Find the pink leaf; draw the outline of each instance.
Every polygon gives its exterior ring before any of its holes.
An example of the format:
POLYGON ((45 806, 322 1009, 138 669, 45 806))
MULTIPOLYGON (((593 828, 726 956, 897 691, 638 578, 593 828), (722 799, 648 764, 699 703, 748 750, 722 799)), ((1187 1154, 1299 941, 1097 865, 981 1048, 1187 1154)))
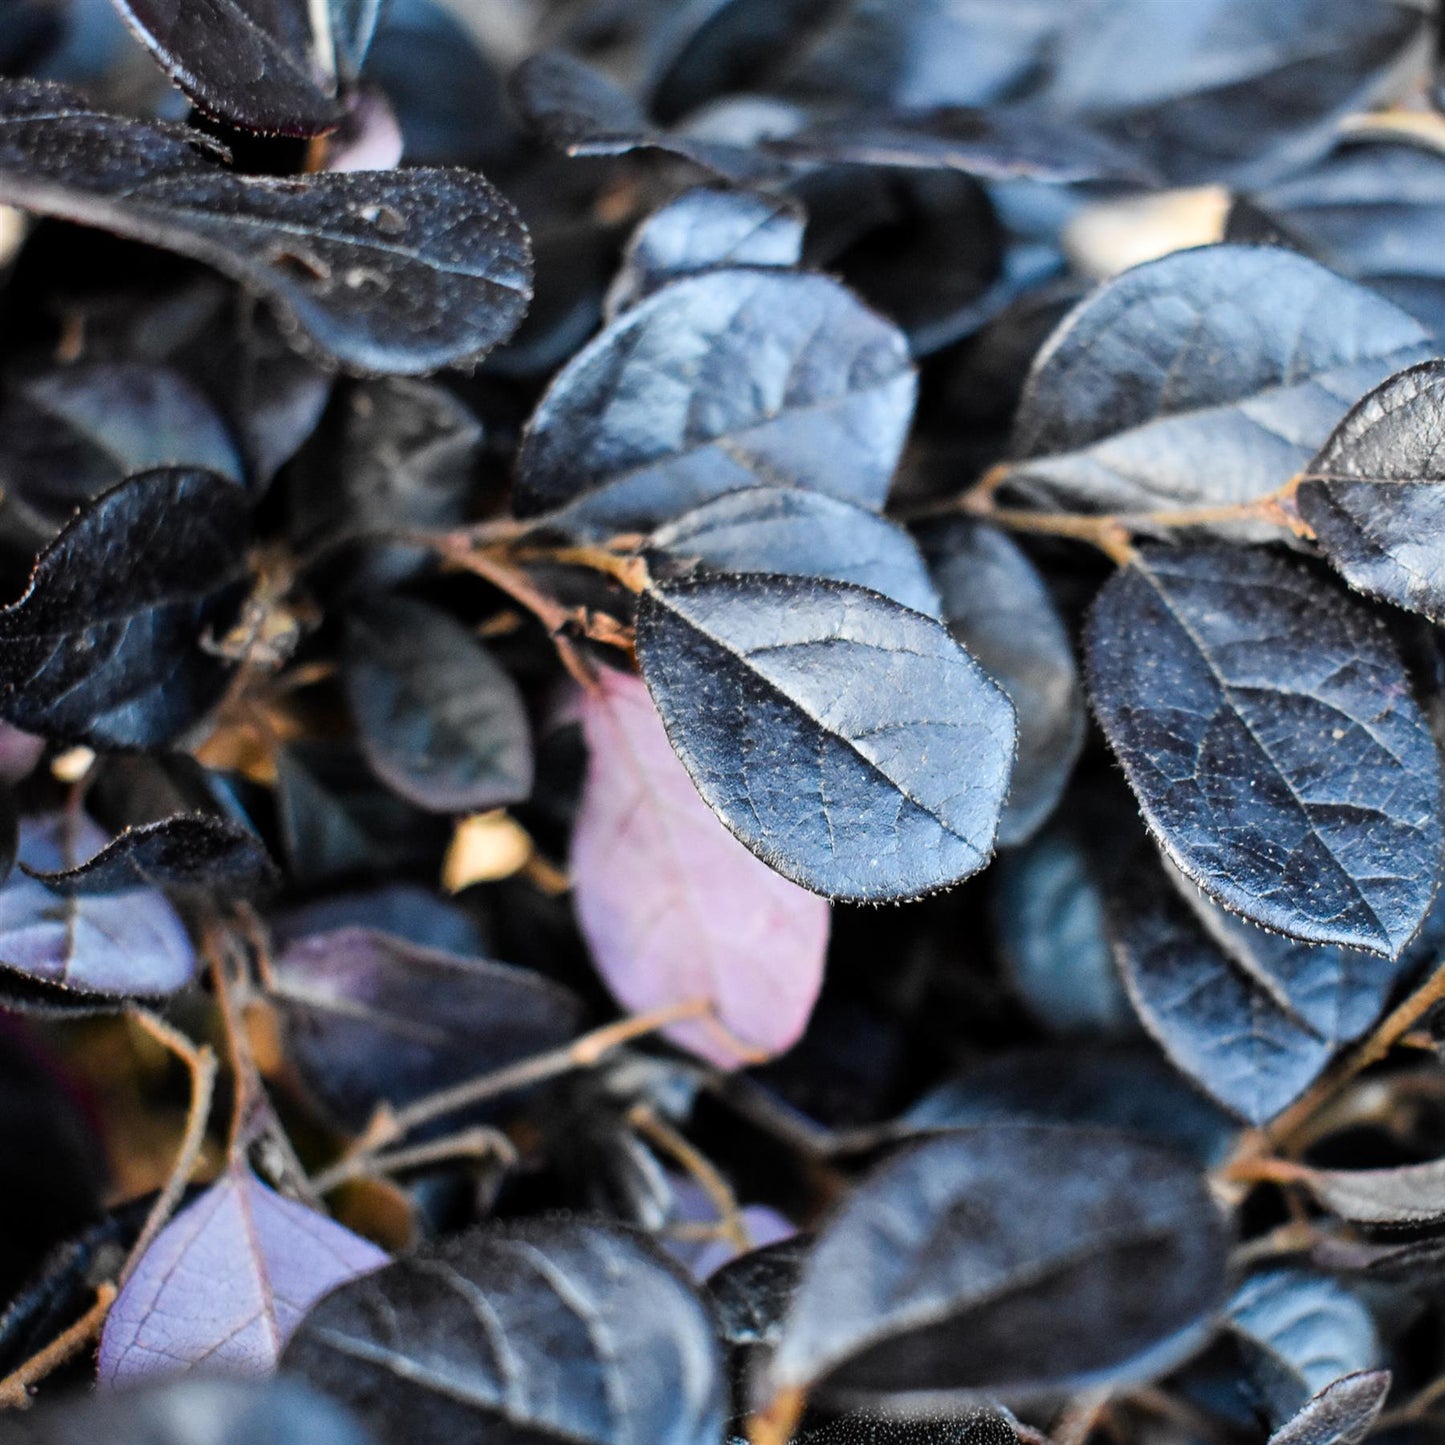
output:
POLYGON ((774 873, 731 835, 702 800, 669 743, 644 684, 635 677, 604 669, 597 689, 582 700, 582 721, 590 753, 587 780, 571 848, 575 908, 599 971, 618 1000, 631 1011, 644 1012, 705 997, 714 1003, 716 1020, 687 1021, 667 1031, 672 1041, 726 1068, 782 1052, 800 1036, 820 988, 829 926, 828 903, 774 873))
POLYGON ((201 1368, 210 1373, 255 1376, 270 1374, 289 1335, 315 1300, 341 1283, 389 1262, 386 1253, 322 1215, 271 1191, 245 1169, 233 1168, 162 1230, 119 1295, 106 1321, 99 1352, 98 1377, 102 1385, 126 1385, 201 1368))

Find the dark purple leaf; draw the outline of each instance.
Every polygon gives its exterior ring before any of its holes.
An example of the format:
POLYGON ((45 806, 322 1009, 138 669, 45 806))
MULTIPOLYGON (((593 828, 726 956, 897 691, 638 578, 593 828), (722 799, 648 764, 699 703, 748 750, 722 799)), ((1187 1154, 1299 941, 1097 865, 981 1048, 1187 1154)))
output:
POLYGON ((22 863, 23 871, 63 896, 106 895, 137 888, 196 890, 217 889, 226 899, 251 896, 271 890, 279 881, 279 874, 258 837, 238 823, 215 815, 195 813, 176 815, 125 830, 85 862, 62 871, 43 871, 22 863))
POLYGON ((246 548, 250 531, 249 502, 241 486, 209 472, 164 469, 138 474, 103 494, 76 516, 38 558, 26 592, 0 614, 0 713, 14 725, 51 737, 107 748, 156 748, 166 745, 196 721, 219 697, 234 665, 206 645, 227 632, 247 587, 246 548))
POLYGON ((284 1354, 283 1368, 357 1409, 384 1438, 414 1445, 448 1445, 491 1437, 538 1445, 710 1445, 721 1438, 726 1410, 722 1365, 709 1311, 687 1279, 646 1237, 612 1223, 526 1221, 442 1239, 364 1279, 342 1287, 315 1307, 284 1354))
POLYGON ((606 669, 580 703, 589 752, 588 776, 572 843, 571 867, 577 916, 603 979, 627 1008, 638 1013, 704 998, 713 1004, 721 1030, 709 1018, 675 1025, 667 1032, 674 1041, 726 1068, 784 1051, 801 1035, 820 987, 829 928, 829 905, 766 867, 725 829, 704 803, 672 748, 645 686, 634 677, 606 669))
POLYGON ((1221 1219, 1200 1175, 1178 1157, 1120 1133, 1094 1129, 998 1124, 959 1130, 906 1149, 862 1181, 823 1229, 807 1260, 768 1373, 772 1388, 809 1387, 825 1398, 852 1403, 886 1401, 892 1411, 939 1412, 996 1392, 1012 1398, 1065 1391, 1080 1384, 1145 1380, 1161 1373, 1202 1343, 1223 1300, 1227 1240, 1221 1219))
POLYGON ((675 282, 621 315, 556 377, 533 416, 518 457, 514 503, 522 516, 556 513, 559 525, 588 534, 645 530, 709 499, 754 484, 811 488, 880 511, 911 420, 916 384, 903 336, 834 281, 821 276, 763 268, 718 270, 675 282))
POLYGON ((144 1255, 107 1316, 98 1358, 98 1379, 103 1386, 124 1386, 196 1371, 237 1376, 268 1375, 274 1370, 282 1349, 312 1303, 337 1286, 387 1264, 387 1256, 375 1246, 308 1207, 278 1195, 242 1167, 234 1167, 167 1225, 144 1255))
POLYGON ((425 948, 368 928, 344 927, 296 940, 275 960, 273 998, 281 1012, 291 1056, 317 1097, 346 1128, 360 1131, 380 1102, 401 1106, 417 1097, 564 1044, 579 1031, 582 1010, 577 998, 530 970, 425 948))
POLYGON ((456 813, 485 810, 524 800, 533 788, 533 761, 530 727, 518 687, 469 630, 445 613, 408 598, 392 597, 371 602, 347 618, 344 670, 348 700, 358 728, 360 745, 377 776, 404 798, 431 812, 456 813))
POLYGON ((341 107, 326 85, 326 73, 312 35, 307 0, 115 0, 125 17, 173 81, 202 110, 243 129, 305 137, 333 129, 341 119, 341 107))
POLYGON ((673 745, 709 806, 748 847, 785 876, 825 896, 854 901, 902 900, 950 886, 982 868, 991 855, 1017 743, 1014 710, 1007 698, 940 623, 853 585, 800 578, 731 575, 652 586, 640 599, 637 630, 638 661, 673 745))
POLYGON ((8 80, 0 85, 0 201, 100 228, 204 262, 267 298, 294 342, 359 373, 412 373, 475 362, 515 331, 531 297, 531 262, 525 232, 510 205, 478 174, 456 170, 420 169, 283 178, 238 175, 205 158, 195 133, 99 113, 63 87, 8 80))

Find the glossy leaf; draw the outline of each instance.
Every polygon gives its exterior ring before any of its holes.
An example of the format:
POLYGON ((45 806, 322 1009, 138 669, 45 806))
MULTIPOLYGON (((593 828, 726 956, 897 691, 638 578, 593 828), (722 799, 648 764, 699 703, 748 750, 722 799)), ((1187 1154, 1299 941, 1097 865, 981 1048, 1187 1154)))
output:
POLYGON ((769 1373, 773 1388, 811 1385, 826 1398, 854 1401, 885 1397, 891 1409, 926 1413, 996 1392, 1014 1397, 1150 1378, 1185 1356, 1201 1342, 1222 1299, 1226 1243, 1222 1223, 1199 1176, 1177 1157, 1111 1131, 990 1124, 940 1136, 902 1152, 860 1183, 821 1233, 807 1263, 769 1373))
POLYGON ((164 469, 139 474, 113 488, 80 512, 39 556, 25 594, 0 612, 0 711, 9 723, 44 735, 109 748, 155 748, 172 741, 218 699, 232 666, 204 644, 228 629, 246 587, 245 549, 250 528, 247 496, 237 484, 208 472, 164 469))
POLYGON ((24 872, 64 896, 98 896, 141 887, 190 890, 216 888, 229 898, 251 896, 274 888, 280 877, 263 844, 250 830, 226 818, 199 813, 181 814, 127 829, 81 864, 58 871, 43 871, 23 864, 24 872))
POLYGON ((1083 700, 1071 643, 1043 581, 1027 557, 1008 536, 995 528, 962 520, 924 531, 921 542, 943 601, 943 616, 954 636, 1006 692, 1013 703, 1019 723, 1019 748, 1010 793, 998 830, 1001 847, 1019 844, 1035 833, 1059 801, 1082 745, 1085 721, 1083 700))
POLYGON ((97 1377, 103 1385, 120 1386, 196 1371, 244 1376, 271 1374, 286 1342, 311 1304, 334 1287, 387 1264, 385 1253, 310 1208, 276 1194, 243 1168, 233 1168, 167 1225, 145 1253, 108 1314, 100 1345, 97 1377))
POLYGON ((1344 1376, 1375 1368, 1380 1362, 1381 1345, 1372 1318, 1360 1299, 1336 1281, 1298 1269, 1280 1267, 1252 1276, 1237 1290, 1228 1308, 1229 1327, 1239 1341, 1273 1424, 1278 1428, 1303 1407, 1310 1398, 1344 1376))
POLYGON ((538 405, 518 457, 514 504, 523 517, 555 512, 569 530, 597 533, 647 529, 711 498, 754 484, 808 488, 881 510, 911 417, 916 384, 903 336, 828 277, 766 269, 726 269, 676 281, 623 314, 564 368, 538 405))
POLYGON ((1250 500, 1281 487, 1311 458, 1342 414, 1365 390, 1426 353, 1420 324, 1379 296, 1290 251, 1227 244, 1179 252, 1134 268, 1102 286, 1070 313, 1039 354, 1016 416, 1010 484, 1043 506, 1125 513, 1250 500))
POLYGON ((347 619, 344 665, 347 695, 364 753, 379 777, 403 797, 431 812, 453 813, 485 810, 525 799, 532 789, 533 759, 529 724, 517 685, 466 628, 445 613, 409 598, 393 597, 370 602, 347 619))
POLYGON ((155 996, 173 992, 190 982, 198 962, 185 929, 171 905, 155 889, 134 887, 102 896, 69 895, 55 891, 30 872, 47 873, 75 868, 103 849, 109 840, 93 822, 77 812, 34 816, 22 820, 18 857, 22 867, 0 889, 0 965, 54 990, 113 999, 155 996))
POLYGON ((399 1107, 418 1097, 566 1043, 581 1028, 581 1004, 563 988, 528 970, 420 946, 367 927, 345 926, 303 937, 289 944, 274 962, 273 998, 281 1014, 291 1056, 313 1092, 345 1128, 359 1132, 382 1101, 399 1107))
POLYGON ((363 1413, 381 1437, 435 1445, 504 1432, 541 1445, 696 1445, 721 1438, 726 1409, 720 1358, 706 1307, 680 1272, 645 1237, 608 1223, 535 1223, 500 1225, 437 1241, 373 1275, 337 1290, 312 1311, 286 1352, 282 1367, 363 1413))
POLYGON ((266 297, 297 344, 361 373, 417 373, 475 361, 514 332, 531 298, 530 257, 524 230, 509 204, 478 174, 453 170, 416 169, 285 178, 239 175, 203 158, 194 133, 102 114, 62 87, 7 80, 0 84, 0 201, 100 228, 204 262, 266 297))
POLYGON ((1323 1070, 1339 1044, 1364 1032, 1381 1010, 1397 972, 1376 955, 1350 949, 1299 944, 1236 920, 1200 900, 1196 909, 1163 880, 1144 877, 1125 889, 1114 905, 1114 929, 1120 969, 1139 1017, 1177 1067, 1226 1107, 1252 1124, 1263 1124, 1297 1098, 1323 1070))
POLYGON ((1340 424, 1319 454, 1303 470, 1296 503, 1329 560, 1357 589, 1428 616, 1437 623, 1445 619, 1445 467, 1445 362, 1427 362, 1399 373, 1362 399, 1340 424))
POLYGON ((672 1026, 668 1037, 725 1068, 784 1051, 801 1035, 821 985, 829 928, 829 906, 761 863, 717 821, 673 752, 645 686, 634 677, 609 670, 599 672, 596 689, 582 696, 581 711, 589 755, 587 780, 572 842, 571 869, 577 917, 601 976, 628 1011, 642 1012, 703 998, 712 1001, 717 1016, 672 1026))
POLYGON ((307 5, 301 0, 133 0, 115 0, 131 26, 173 80, 199 108, 234 125, 254 131, 307 136, 333 129, 343 114, 337 100, 322 87, 323 76, 314 47, 307 5))
POLYGON ((913 898, 960 881, 988 862, 1011 770, 1016 732, 1012 705, 939 623, 855 586, 802 579, 728 576, 654 586, 640 598, 637 629, 638 661, 674 746, 702 796, 735 835, 785 877, 824 895, 856 900, 913 898))
POLYGON ((653 213, 639 226, 627 244, 620 273, 607 295, 610 316, 646 298, 669 282, 702 271, 727 267, 795 267, 802 258, 804 219, 800 211, 784 199, 758 192, 699 187, 686 191, 653 213))
POLYGON ((1268 1445, 1356 1445, 1369 1434, 1383 1407, 1391 1385, 1390 1371, 1376 1370, 1345 1376, 1328 1386, 1304 1405, 1295 1416, 1281 1426, 1270 1436, 1268 1445))
POLYGON ((1208 548, 1146 548, 1104 586, 1089 620, 1087 646, 1090 691, 1097 715, 1143 808, 1146 821, 1174 863, 1213 898, 1255 922, 1307 941, 1342 944, 1397 958, 1419 926, 1434 895, 1442 847, 1439 758, 1387 634, 1376 618, 1300 564, 1269 552, 1208 548))
POLYGON ((865 586, 913 610, 932 616, 940 616, 940 602, 920 553, 908 534, 872 511, 821 493, 797 489, 760 486, 722 495, 654 531, 648 544, 679 564, 700 563, 712 571, 813 577, 865 586))

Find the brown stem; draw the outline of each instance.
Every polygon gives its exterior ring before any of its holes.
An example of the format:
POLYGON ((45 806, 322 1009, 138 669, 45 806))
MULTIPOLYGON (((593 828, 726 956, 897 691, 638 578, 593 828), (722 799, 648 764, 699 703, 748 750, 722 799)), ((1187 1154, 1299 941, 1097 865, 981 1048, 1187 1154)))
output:
POLYGON ((140 1260, 169 1219, 189 1183, 204 1142, 216 1076, 216 1058, 209 1045, 197 1045, 159 1018, 145 1010, 133 1007, 128 1014, 144 1031, 184 1063, 191 1075, 191 1097, 185 1128, 170 1175, 151 1208, 140 1233, 118 1275, 117 1284, 122 1287, 129 1280, 140 1260))
POLYGON ((28 1408, 31 1404, 30 1390, 35 1384, 74 1357, 97 1336, 118 1293, 116 1285, 106 1282, 96 1287, 96 1298, 90 1309, 54 1340, 31 1357, 0 1381, 0 1408, 28 1408))
POLYGON ((343 1184, 359 1178, 383 1176, 458 1158, 497 1158, 506 1166, 514 1165, 518 1158, 516 1150, 506 1135, 495 1129, 482 1126, 460 1132, 453 1136, 409 1148, 350 1156, 314 1176, 310 1184, 318 1195, 328 1194, 343 1184))
POLYGON ((647 565, 641 557, 620 555, 609 545, 598 546, 518 547, 513 554, 519 562, 536 561, 584 567, 610 577, 632 593, 637 594, 644 590, 649 580, 647 565))
POLYGON ((806 1406, 807 1392, 803 1387, 788 1387, 778 1392, 766 1405, 751 1416, 747 1423, 747 1438, 750 1445, 789 1445, 806 1406))
POLYGON ((476 1104, 596 1064, 616 1048, 677 1023, 710 1015, 712 1007, 708 1000, 700 999, 613 1022, 582 1036, 567 1045, 426 1096, 396 1111, 382 1108, 347 1157, 375 1153, 417 1127, 476 1104))
POLYGON ((1234 1155, 1221 1172, 1229 1178, 1277 1148, 1284 1148, 1360 1073, 1383 1059, 1435 1005, 1445 999, 1445 963, 1441 963, 1424 983, 1389 1014, 1362 1045, 1324 1073, 1306 1093, 1262 1129, 1251 1131, 1243 1137, 1234 1155))
POLYGON ((627 1112, 627 1123, 643 1138, 673 1158, 706 1193, 718 1216, 719 1233, 741 1252, 751 1250, 753 1243, 734 1192, 712 1162, 686 1138, 646 1103, 638 1103, 627 1112))

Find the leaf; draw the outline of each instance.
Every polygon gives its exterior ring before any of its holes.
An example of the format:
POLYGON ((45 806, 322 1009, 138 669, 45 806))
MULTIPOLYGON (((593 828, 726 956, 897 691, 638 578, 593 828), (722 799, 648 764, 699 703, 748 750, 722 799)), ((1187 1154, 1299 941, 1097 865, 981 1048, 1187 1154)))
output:
POLYGON ((240 486, 210 472, 165 468, 132 476, 83 509, 38 557, 26 592, 0 613, 0 712, 13 725, 48 736, 104 748, 159 748, 192 725, 219 697, 233 665, 204 647, 205 637, 224 634, 247 587, 245 549, 250 532, 249 501, 240 486))
POLYGON ((1253 1275, 1237 1290, 1228 1308, 1228 1324, 1241 1345, 1249 1371, 1262 1395, 1272 1424, 1277 1428, 1303 1408, 1309 1399, 1342 1377, 1377 1367, 1382 1349, 1372 1318, 1361 1300, 1337 1281, 1296 1268, 1279 1268, 1253 1275))
POLYGON ((1238 188, 1288 172, 1326 148, 1342 116, 1408 90, 1418 62, 1424 14, 1408 3, 1355 4, 1352 0, 1284 0, 1264 10, 1247 0, 1206 0, 1183 9, 1170 0, 1096 1, 1065 8, 1053 43, 1051 73, 1037 96, 1041 106, 1140 150, 1174 186, 1219 182, 1238 188))
POLYGON ((787 171, 780 162, 743 147, 693 138, 652 123, 634 98, 597 70, 573 56, 560 51, 544 51, 528 57, 512 74, 508 88, 513 104, 526 126, 572 157, 613 157, 640 150, 655 150, 724 179, 742 184, 776 180, 787 171))
POLYGON ((493 1435, 549 1445, 696 1445, 722 1437, 726 1389, 708 1310, 680 1271, 646 1238, 612 1223, 534 1222, 493 1226, 426 1244, 412 1256, 334 1292, 313 1310, 286 1351, 282 1367, 361 1411, 380 1438, 441 1445, 493 1435))
POLYGON ((204 112, 245 130, 309 137, 333 129, 341 119, 342 108, 323 86, 305 0, 131 0, 115 0, 123 15, 175 84, 204 112))
POLYGON ((72 869, 106 847, 109 840, 93 822, 78 811, 34 816, 22 819, 18 856, 22 869, 0 888, 0 966, 56 991, 109 999, 157 996, 174 992, 191 982, 197 959, 181 921, 163 895, 151 888, 132 888, 103 896, 68 896, 52 889, 34 875, 72 869))
POLYGON ((707 1287, 722 1339, 731 1346, 776 1344, 807 1254, 813 1243, 812 1236, 796 1234, 740 1255, 707 1278, 707 1287))
POLYGON ((332 894, 272 915, 268 921, 277 946, 284 948, 306 936, 346 928, 360 928, 391 935, 422 948, 472 956, 485 952, 484 936, 477 919, 456 904, 417 884, 392 883, 369 889, 332 894))
POLYGON ((904 1114, 901 1121, 912 1130, 937 1130, 992 1123, 1095 1125, 1123 1131, 1188 1156, 1204 1168, 1222 1163, 1238 1135, 1236 1123, 1193 1089, 1153 1051, 1137 1047, 1104 1050, 1091 1040, 1065 1046, 1015 1048, 977 1062, 934 1088, 904 1114))
POLYGON ((102 1438, 123 1445, 257 1445, 375 1445, 371 1436, 352 1414, 292 1380, 264 1381, 188 1378, 99 1396, 71 1394, 59 1400, 47 1398, 32 1415, 0 1434, 6 1445, 79 1445, 102 1438))
POLYGON ((891 1412, 954 1409, 983 1393, 1015 1397, 1140 1381, 1161 1373, 1201 1343, 1223 1296, 1226 1243, 1224 1228, 1199 1175, 1176 1156, 1107 1130, 988 1124, 940 1136, 902 1151, 859 1184, 820 1234, 807 1262, 770 1371, 772 1388, 813 1387, 826 1399, 851 1403, 886 1398, 891 1412))
POLYGON ((980 109, 959 106, 928 109, 853 113, 817 120, 790 134, 765 143, 768 152, 799 163, 856 165, 907 170, 955 170, 986 180, 1030 179, 1038 182, 1068 184, 1089 181, 1148 183, 1154 178, 1150 169, 1124 148, 1065 121, 1019 108, 980 109))
POLYGON ((1381 1169, 1307 1169, 1299 1179, 1325 1209, 1350 1223, 1389 1228, 1415 1228, 1436 1225, 1445 1220, 1445 1161, 1435 1159, 1425 1163, 1381 1169))
POLYGON ((628 1011, 641 1012, 706 998, 717 1016, 673 1025, 668 1037, 724 1068, 787 1050, 802 1033, 821 985, 830 922, 828 905, 767 868, 717 822, 670 748, 662 723, 641 681, 613 670, 600 670, 596 687, 580 700, 589 757, 587 778, 572 841, 570 869, 579 924, 603 980, 628 1011))
POLYGON ((271 996, 282 1016, 289 1056, 328 1111, 349 1131, 361 1131, 381 1102, 400 1107, 424 1095, 567 1043, 581 1027, 580 1002, 565 989, 528 970, 420 946, 367 927, 345 926, 296 939, 275 960, 271 996))
POLYGON ((1312 457, 1344 410, 1371 386, 1425 354, 1423 328, 1387 301, 1294 253, 1267 247, 1224 245, 1181 251, 1134 268, 1106 283, 1069 314, 1038 355, 1018 408, 1008 483, 1039 505, 1094 512, 1139 512, 1198 504, 1227 504, 1251 500, 1283 486, 1312 457))
POLYGON ((920 541, 943 601, 943 616, 955 638, 1004 690, 1013 703, 1019 723, 1019 750, 1008 801, 1000 823, 999 843, 1006 847, 1017 845, 1034 834, 1057 805, 1082 746, 1085 723, 1084 706, 1071 643, 1046 586, 1028 558, 1007 535, 993 527, 962 519, 924 531, 920 541))
POLYGON ((84 862, 60 871, 45 871, 22 865, 25 872, 55 892, 70 897, 104 895, 142 887, 165 889, 222 889, 227 898, 251 896, 271 890, 279 883, 279 874, 259 839, 248 829, 226 818, 199 813, 181 814, 127 829, 84 862))
POLYGON ((1298 1413, 1270 1436, 1268 1445, 1356 1445, 1369 1434, 1382 1409, 1391 1386, 1391 1373, 1385 1370, 1375 1370, 1346 1376, 1334 1382, 1305 1404, 1298 1413))
POLYGON ((1304 469, 1296 496, 1298 508, 1329 560, 1355 588, 1445 623, 1445 568, 1441 545, 1445 532, 1445 362, 1430 361, 1398 373, 1362 399, 1342 421, 1319 454, 1304 469))
POLYGON ((1434 894, 1442 847, 1439 757, 1384 627, 1361 605, 1332 589, 1301 564, 1268 552, 1214 547, 1183 549, 1149 547, 1108 581, 1096 601, 1086 630, 1089 685, 1096 714, 1142 806, 1145 819, 1173 862, 1214 899, 1257 923, 1306 941, 1343 944, 1397 959, 1425 916, 1434 894))
POLYGON ((1416 317, 1438 338, 1445 325, 1445 268, 1432 241, 1445 217, 1445 159, 1430 143, 1414 143, 1406 136, 1373 136, 1345 137, 1329 155, 1310 167, 1236 201, 1228 219, 1226 235, 1233 241, 1278 240, 1298 248, 1338 272, 1370 285, 1416 317))
MULTIPOLYGON (((484 431, 474 414, 439 383, 422 380, 393 378, 352 386, 329 414, 315 445, 304 452, 293 470, 288 496, 296 545, 305 551, 355 535, 360 546, 367 533, 445 528, 464 521, 483 447, 484 431)), ((376 540, 351 567, 361 584, 384 589, 420 570, 428 553, 376 540)))
POLYGON ((0 201, 99 228, 203 262, 268 299, 293 342, 359 373, 416 373, 475 362, 515 331, 531 297, 531 264, 525 232, 513 209, 479 174, 435 169, 320 174, 297 178, 238 175, 202 158, 195 133, 102 114, 65 88, 25 81, 0 81, 0 201))
POLYGON ((310 1208, 274 1193, 244 1168, 237 1165, 168 1224, 144 1254, 106 1317, 97 1366, 99 1384, 114 1387, 174 1376, 198 1368, 229 1375, 254 1376, 272 1373, 285 1343, 314 1301, 335 1287, 387 1264, 385 1253, 310 1208))
POLYGON ((827 277, 765 269, 724 269, 677 281, 625 312, 564 367, 540 401, 518 455, 513 506, 525 518, 558 511, 558 524, 584 534, 647 529, 709 499, 754 484, 808 488, 878 510, 882 507, 912 416, 916 382, 902 334, 827 277))
POLYGON ((1055 1034, 1119 1035, 1134 1018, 1117 975, 1106 927, 1105 892, 1116 862, 1129 858, 1128 835, 1113 818, 1093 816, 1074 826, 1064 819, 1053 824, 1018 851, 1004 853, 996 864, 994 922, 1000 958, 1008 984, 1033 1017, 1055 1034), (1107 851, 1096 846, 1099 836, 1111 840, 1107 851))
POLYGON ((609 319, 682 276, 725 267, 794 267, 801 261, 805 220, 799 208, 786 199, 757 192, 698 186, 682 193, 641 222, 625 248, 621 270, 609 291, 606 305, 609 319))
POLYGON ((699 563, 716 572, 784 574, 845 582, 867 587, 912 610, 939 617, 941 604, 919 551, 908 534, 874 512, 821 493, 791 488, 759 486, 725 494, 660 527, 649 539, 649 548, 665 553, 677 564, 699 563))
POLYGON ((1254 1125, 1263 1124, 1300 1096, 1323 1070, 1339 1043, 1361 1035, 1377 1017, 1398 972, 1375 955, 1355 950, 1297 944, 1231 918, 1201 901, 1195 909, 1161 880, 1142 877, 1125 886, 1113 907, 1113 925, 1119 966, 1138 1016, 1174 1064, 1227 1108, 1254 1125))
POLYGON ((529 724, 518 687, 467 628, 439 610, 405 597, 373 600, 347 618, 343 659, 346 692, 364 754, 378 777, 401 796, 429 811, 451 813, 485 810, 526 799, 533 786, 533 758, 529 724))
POLYGON ((736 836, 786 878, 831 897, 858 901, 913 898, 958 882, 988 862, 1009 779, 1016 735, 1012 705, 939 623, 859 588, 840 583, 770 577, 729 576, 652 586, 638 601, 638 662, 671 741, 704 799, 736 836))
POLYGON ((0 465, 9 504, 40 515, 31 523, 42 546, 77 508, 135 473, 165 466, 208 470, 241 482, 244 470, 234 442, 206 398, 180 374, 168 367, 139 362, 90 362, 44 371, 24 381, 9 399, 0 418, 0 465))

